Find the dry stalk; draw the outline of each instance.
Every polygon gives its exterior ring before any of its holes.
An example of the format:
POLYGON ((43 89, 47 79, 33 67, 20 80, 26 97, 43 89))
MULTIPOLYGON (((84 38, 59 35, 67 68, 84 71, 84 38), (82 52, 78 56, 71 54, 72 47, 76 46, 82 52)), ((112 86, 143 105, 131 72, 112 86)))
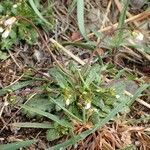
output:
MULTIPOLYGON (((150 12, 146 11, 145 11, 141 13, 132 17, 125 20, 125 23, 129 23, 135 21, 139 21, 149 17, 150 16, 150 12)), ((118 23, 116 23, 110 26, 108 26, 102 29, 98 30, 98 32, 105 32, 115 28, 118 26, 118 23)), ((91 33, 86 36, 89 38, 90 38, 94 36, 94 33, 91 33)), ((75 42, 81 41, 83 38, 83 37, 80 38, 74 41, 75 42)))

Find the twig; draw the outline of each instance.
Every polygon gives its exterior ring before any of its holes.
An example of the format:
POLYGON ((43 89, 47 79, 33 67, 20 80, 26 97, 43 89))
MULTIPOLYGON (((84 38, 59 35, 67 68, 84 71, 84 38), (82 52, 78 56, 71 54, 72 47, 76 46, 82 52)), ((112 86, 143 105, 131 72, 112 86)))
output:
MULTIPOLYGON (((136 101, 143 105, 144 106, 145 106, 150 109, 150 104, 147 103, 141 99, 137 98, 136 101)), ((132 97, 134 96, 129 92, 125 90, 124 89, 124 93, 129 96, 132 97)), ((111 81, 107 78, 105 78, 106 82, 107 82, 111 81)))
MULTIPOLYGON (((150 109, 150 104, 149 104, 142 100, 138 98, 137 97, 136 101, 150 109)), ((133 95, 127 91, 124 91, 125 94, 131 97, 133 97, 133 95)))
MULTIPOLYGON (((145 11, 141 13, 132 17, 125 20, 125 23, 129 23, 133 21, 138 20, 138 21, 146 18, 150 16, 150 12, 146 11, 145 11)), ((103 32, 108 31, 112 29, 117 27, 118 25, 118 23, 113 24, 112 26, 108 26, 100 30, 97 31, 99 32, 103 32)), ((94 36, 94 33, 91 33, 86 36, 90 38, 94 36)), ((83 37, 80 38, 74 41, 75 42, 81 41, 83 38, 83 37)))
POLYGON ((13 60, 20 70, 22 69, 19 65, 11 52, 11 51, 8 50, 8 52, 10 56, 13 60))
POLYGON ((107 7, 106 12, 106 13, 102 22, 102 24, 100 30, 102 30, 106 21, 109 11, 110 13, 110 9, 112 2, 112 0, 110 0, 107 7))
POLYGON ((21 79, 24 75, 23 73, 20 77, 7 86, 4 87, 6 88, 13 85, 21 79))
POLYGON ((76 56, 72 53, 69 51, 64 47, 56 41, 55 40, 51 38, 50 40, 54 45, 62 50, 72 58, 77 62, 82 65, 86 64, 85 63, 85 62, 80 59, 80 58, 76 56))

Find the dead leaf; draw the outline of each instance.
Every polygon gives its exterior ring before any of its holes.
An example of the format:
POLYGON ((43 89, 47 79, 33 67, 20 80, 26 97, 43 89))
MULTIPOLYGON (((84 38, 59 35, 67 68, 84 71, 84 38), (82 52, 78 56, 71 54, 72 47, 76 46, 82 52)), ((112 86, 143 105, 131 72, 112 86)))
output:
POLYGON ((80 39, 81 35, 79 32, 73 32, 71 36, 71 40, 74 41, 78 39, 80 39))

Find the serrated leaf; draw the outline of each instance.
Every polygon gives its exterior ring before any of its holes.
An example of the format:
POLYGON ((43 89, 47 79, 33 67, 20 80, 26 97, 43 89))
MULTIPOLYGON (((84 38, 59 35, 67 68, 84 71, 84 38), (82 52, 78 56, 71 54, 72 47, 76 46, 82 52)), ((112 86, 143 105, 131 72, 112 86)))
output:
POLYGON ((90 119, 94 125, 98 123, 99 123, 100 119, 99 114, 98 112, 94 112, 91 116, 90 119))
POLYGON ((57 68, 53 68, 49 70, 49 74, 53 77, 54 77, 57 83, 60 87, 64 89, 64 88, 68 87, 68 84, 66 79, 65 76, 63 76, 57 68))
MULTIPOLYGON (((39 109, 37 110, 52 112, 50 111, 54 110, 55 105, 46 98, 42 98, 44 97, 38 95, 34 96, 31 100, 30 98, 30 101, 27 102, 26 105, 31 107, 34 108, 39 109)), ((41 116, 36 113, 31 111, 23 110, 23 114, 24 112, 28 117, 32 117, 31 118, 36 116, 39 117, 41 116)))
POLYGON ((69 111, 63 106, 61 106, 63 105, 56 100, 51 97, 49 97, 52 101, 66 112, 66 114, 67 114, 73 118, 80 122, 81 122, 83 121, 76 116, 77 115, 71 114, 73 113, 69 111))
POLYGON ((29 111, 31 111, 43 116, 44 116, 50 119, 55 122, 56 122, 62 126, 70 128, 72 128, 71 124, 67 121, 63 119, 61 119, 57 116, 50 113, 45 112, 35 108, 30 107, 26 105, 21 105, 21 107, 29 111))
POLYGON ((49 129, 48 131, 47 129, 46 136, 47 140, 49 141, 53 141, 57 139, 58 139, 64 135, 60 135, 60 133, 55 129, 49 129))
POLYGON ((94 65, 96 66, 92 66, 87 74, 86 78, 84 84, 85 82, 85 87, 89 87, 89 86, 92 82, 97 80, 98 83, 98 79, 100 82, 100 74, 99 74, 101 69, 99 65, 94 65))

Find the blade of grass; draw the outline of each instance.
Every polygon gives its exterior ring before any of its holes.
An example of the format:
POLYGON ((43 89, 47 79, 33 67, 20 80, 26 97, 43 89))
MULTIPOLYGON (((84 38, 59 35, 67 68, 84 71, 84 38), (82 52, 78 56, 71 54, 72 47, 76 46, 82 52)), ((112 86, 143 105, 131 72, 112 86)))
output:
POLYGON ((64 142, 60 144, 58 144, 54 146, 47 149, 48 150, 52 150, 65 149, 69 146, 71 146, 84 139, 88 136, 94 132, 98 129, 102 128, 107 122, 113 118, 114 118, 115 115, 122 110, 123 110, 124 106, 126 105, 128 101, 127 102, 125 98, 123 101, 122 99, 122 102, 111 111, 107 116, 107 117, 102 120, 96 125, 95 126, 95 127, 89 130, 85 131, 80 134, 73 137, 67 141, 64 142))
POLYGON ((69 7, 68 11, 68 15, 71 15, 71 13, 74 9, 76 5, 77 1, 78 0, 73 0, 70 6, 69 7))
POLYGON ((35 108, 30 107, 26 105, 21 105, 21 107, 29 111, 31 111, 46 117, 54 121, 55 122, 56 122, 62 126, 72 128, 71 124, 65 120, 64 119, 60 119, 58 116, 45 112, 35 108))
POLYGON ((117 29, 118 29, 116 33, 116 37, 115 37, 113 42, 115 42, 113 44, 116 48, 119 47, 123 40, 123 33, 124 35, 123 30, 122 32, 125 23, 126 15, 127 7, 128 9, 129 0, 122 1, 124 2, 124 7, 119 19, 119 21, 117 29))
POLYGON ((46 129, 53 128, 53 125, 46 123, 36 123, 24 122, 20 122, 18 123, 12 123, 13 126, 21 128, 41 128, 46 129))
POLYGON ((79 29, 82 35, 86 40, 87 38, 87 37, 84 25, 84 0, 77 0, 77 18, 79 29))
POLYGON ((36 140, 28 140, 24 141, 18 142, 13 143, 0 145, 0 150, 17 150, 17 149, 29 146, 32 144, 36 143, 38 141, 36 140))
POLYGON ((77 117, 69 111, 58 102, 54 99, 50 97, 49 97, 53 102, 61 108, 70 116, 76 120, 80 122, 84 122, 82 120, 77 117))
POLYGON ((29 2, 32 8, 38 17, 44 22, 48 25, 52 27, 52 24, 47 21, 42 15, 39 11, 36 5, 33 0, 29 0, 29 2))

